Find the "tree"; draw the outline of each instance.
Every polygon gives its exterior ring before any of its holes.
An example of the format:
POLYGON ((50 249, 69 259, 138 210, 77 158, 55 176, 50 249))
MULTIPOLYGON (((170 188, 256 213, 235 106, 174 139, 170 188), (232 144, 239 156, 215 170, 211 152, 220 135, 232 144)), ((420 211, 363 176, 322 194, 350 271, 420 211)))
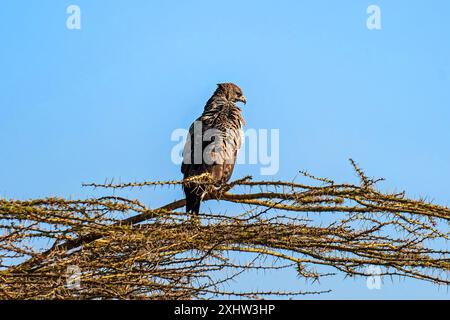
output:
POLYGON ((184 200, 179 200, 157 209, 148 208, 138 200, 118 196, 119 190, 147 187, 177 186, 186 183, 210 184, 207 174, 182 181, 152 182, 120 184, 89 184, 85 186, 115 191, 114 195, 78 200, 51 198, 24 201, 0 199, 0 299, 84 299, 107 298, 132 299, 187 299, 238 296, 253 298, 271 295, 290 296, 325 293, 327 289, 316 292, 287 292, 280 289, 256 292, 250 288, 244 291, 227 290, 225 285, 245 271, 294 268, 300 277, 314 280, 338 274, 366 277, 371 276, 367 266, 380 266, 380 276, 396 276, 419 279, 441 285, 449 285, 450 262, 448 249, 450 209, 422 200, 408 199, 404 193, 385 193, 377 190, 378 179, 371 179, 351 160, 360 181, 359 185, 338 183, 302 172, 311 184, 280 181, 254 181, 249 177, 231 182, 206 197, 205 201, 235 202, 246 208, 243 212, 200 214, 201 223, 195 223, 183 212, 184 200), (241 255, 247 260, 243 263, 231 259, 235 255, 241 255), (330 214, 329 219, 320 219, 325 214, 330 214), (69 283, 80 283, 75 287, 69 283))

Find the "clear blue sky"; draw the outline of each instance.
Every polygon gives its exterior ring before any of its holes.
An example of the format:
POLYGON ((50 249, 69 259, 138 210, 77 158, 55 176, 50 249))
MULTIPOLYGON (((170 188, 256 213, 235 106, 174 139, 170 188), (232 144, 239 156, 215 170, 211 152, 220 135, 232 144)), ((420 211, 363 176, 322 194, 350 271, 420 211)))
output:
MULTIPOLYGON (((88 196, 91 192, 80 188, 82 182, 103 181, 107 178, 126 180, 180 179, 179 167, 171 162, 170 153, 173 146, 170 135, 175 128, 186 128, 199 115, 217 83, 231 81, 240 84, 249 101, 243 112, 249 128, 281 129, 280 171, 275 178, 293 178, 300 169, 341 181, 356 181, 347 159, 351 157, 358 161, 370 175, 388 178, 382 187, 388 191, 406 189, 410 197, 425 196, 440 204, 449 205, 450 155, 450 1, 414 1, 313 0, 309 1, 188 1, 108 0, 38 1, 8 0, 0 4, 0 196, 11 198, 30 198, 54 195, 77 197, 88 196), (366 9, 371 4, 379 4, 382 14, 382 30, 370 31, 366 28, 366 9), (66 25, 66 7, 75 3, 81 7, 81 30, 67 30, 66 25)), ((322 282, 322 287, 335 289, 327 298, 450 298, 446 289, 415 281, 386 280, 381 290, 367 290, 364 280, 344 280, 340 277, 322 282)), ((294 273, 282 272, 264 281, 291 289, 308 288, 294 273)), ((182 196, 181 190, 171 189, 163 192, 148 190, 144 195, 152 207, 182 196)), ((236 168, 234 178, 253 173, 258 178, 259 166, 243 165, 236 168)), ((241 285, 254 285, 259 278, 245 277, 241 285)))

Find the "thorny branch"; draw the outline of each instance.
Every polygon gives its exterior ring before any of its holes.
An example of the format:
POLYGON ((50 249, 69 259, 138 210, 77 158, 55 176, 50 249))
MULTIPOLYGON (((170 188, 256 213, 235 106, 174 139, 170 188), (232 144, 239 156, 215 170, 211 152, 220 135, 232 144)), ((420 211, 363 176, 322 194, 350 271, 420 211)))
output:
POLYGON ((369 276, 367 266, 380 266, 382 276, 396 276, 419 279, 441 285, 449 285, 450 262, 448 249, 450 209, 424 201, 409 199, 402 193, 382 193, 375 188, 378 181, 367 177, 355 162, 351 162, 360 179, 360 185, 341 184, 303 172, 304 176, 315 181, 312 185, 281 181, 254 181, 249 177, 235 181, 208 195, 204 201, 217 200, 239 204, 237 212, 200 214, 201 224, 193 223, 183 211, 184 199, 153 210, 138 200, 132 200, 116 195, 123 189, 151 186, 181 185, 185 183, 209 184, 208 176, 198 176, 185 181, 152 182, 119 184, 90 184, 85 186, 115 191, 113 195, 81 200, 51 198, 32 200, 0 200, 0 299, 93 299, 100 298, 139 299, 189 299, 231 296, 254 298, 277 295, 288 296, 324 293, 329 290, 312 292, 306 291, 290 292, 275 290, 256 291, 251 288, 244 292, 230 289, 229 283, 245 272, 253 270, 276 270, 294 268, 300 277, 313 280, 337 274, 349 276, 369 276), (67 285, 67 269, 75 265, 80 272, 81 285, 75 289, 67 285))

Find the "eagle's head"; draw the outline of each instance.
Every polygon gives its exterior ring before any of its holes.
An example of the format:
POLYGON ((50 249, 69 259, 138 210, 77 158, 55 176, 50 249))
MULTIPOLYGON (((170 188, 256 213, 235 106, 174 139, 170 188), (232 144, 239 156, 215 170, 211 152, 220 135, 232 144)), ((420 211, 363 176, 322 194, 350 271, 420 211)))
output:
POLYGON ((238 102, 242 102, 246 105, 247 101, 241 90, 238 86, 233 83, 220 83, 217 88, 216 93, 225 95, 226 99, 231 102, 234 103, 238 102))

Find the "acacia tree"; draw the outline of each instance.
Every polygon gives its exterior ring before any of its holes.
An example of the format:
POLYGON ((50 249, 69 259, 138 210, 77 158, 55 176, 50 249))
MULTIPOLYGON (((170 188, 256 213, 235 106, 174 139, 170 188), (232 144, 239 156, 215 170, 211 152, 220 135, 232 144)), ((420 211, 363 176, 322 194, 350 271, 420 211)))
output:
POLYGON ((309 184, 281 181, 254 181, 249 177, 232 182, 208 194, 204 201, 214 200, 239 204, 240 211, 200 214, 199 221, 193 221, 183 210, 185 200, 179 200, 155 209, 150 208, 138 200, 119 196, 120 190, 147 187, 177 186, 187 183, 207 185, 211 183, 207 174, 182 181, 151 182, 120 184, 89 184, 84 186, 104 189, 108 195, 81 200, 54 198, 30 200, 0 200, 0 299, 188 299, 238 296, 258 298, 270 295, 293 296, 324 293, 329 290, 288 292, 280 288, 256 291, 251 288, 241 291, 228 289, 230 281, 251 270, 273 270, 293 268, 301 278, 317 280, 325 276, 341 275, 366 277, 371 275, 367 266, 380 266, 380 276, 396 276, 419 279, 441 285, 449 285, 450 264, 448 246, 450 209, 419 199, 408 199, 404 193, 385 193, 377 189, 378 179, 370 179, 352 160, 351 162, 359 178, 359 184, 342 184, 302 172, 310 180, 309 184), (244 256, 244 262, 236 261, 235 256, 244 256), (324 214, 331 214, 327 219, 323 219, 324 214))

